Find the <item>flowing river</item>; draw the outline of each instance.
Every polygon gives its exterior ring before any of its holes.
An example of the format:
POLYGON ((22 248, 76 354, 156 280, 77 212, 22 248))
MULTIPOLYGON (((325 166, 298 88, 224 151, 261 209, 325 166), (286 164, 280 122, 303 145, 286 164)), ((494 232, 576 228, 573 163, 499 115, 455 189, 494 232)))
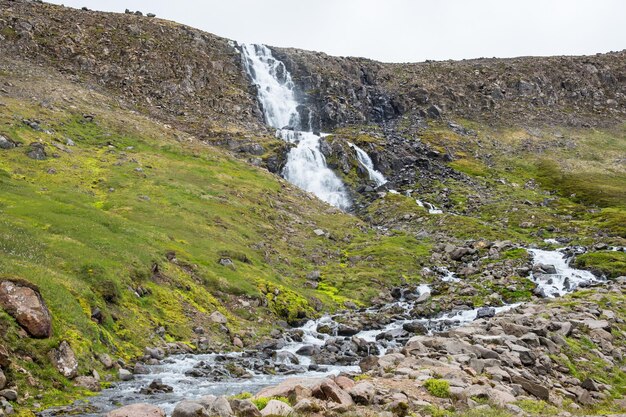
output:
MULTIPOLYGON (((410 311, 430 295, 430 285, 423 284, 402 293, 398 300, 382 307, 362 310, 363 315, 393 312, 384 316, 392 318, 385 323, 371 323, 360 331, 346 334, 340 319, 343 315, 331 316, 327 315, 285 332, 282 343, 271 347, 271 354, 252 351, 217 354, 194 354, 176 355, 166 358, 158 365, 148 366, 150 374, 136 375, 132 381, 120 382, 88 401, 98 411, 91 414, 81 414, 85 417, 103 416, 108 410, 124 405, 140 402, 150 403, 160 406, 169 414, 179 401, 209 394, 220 395, 232 395, 244 392, 255 392, 266 386, 274 385, 291 376, 308 377, 317 377, 344 372, 349 373, 359 373, 358 361, 368 354, 383 355, 391 349, 399 347, 406 341, 406 331, 403 339, 400 335, 407 324, 422 324, 428 333, 437 333, 472 322, 486 313, 490 316, 514 308, 520 304, 444 312, 434 318, 415 318, 410 311), (312 353, 333 344, 350 343, 356 342, 368 350, 361 356, 348 357, 339 363, 327 364, 316 364, 312 353), (140 390, 156 379, 173 388, 172 392, 141 394, 140 390), (244 375, 235 376, 225 370, 225 364, 234 364, 244 371, 244 375), (279 366, 277 373, 263 371, 265 366, 275 366, 279 366)), ((579 270, 569 266, 573 251, 564 249, 553 251, 529 249, 529 253, 533 256, 534 271, 531 278, 537 285, 537 292, 547 297, 561 296, 583 286, 599 282, 599 278, 586 271, 579 270)), ((453 285, 460 280, 444 268, 439 269, 439 279, 453 285)), ((55 415, 44 412, 44 416, 55 415)))

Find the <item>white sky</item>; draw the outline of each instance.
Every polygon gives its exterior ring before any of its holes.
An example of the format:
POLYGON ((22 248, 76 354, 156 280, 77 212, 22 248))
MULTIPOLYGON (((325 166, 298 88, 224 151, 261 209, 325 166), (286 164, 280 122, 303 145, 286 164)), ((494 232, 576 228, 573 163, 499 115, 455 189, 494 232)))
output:
POLYGON ((203 0, 54 0, 50 2, 79 8, 85 6, 95 10, 123 12, 125 8, 155 13, 159 17, 177 21, 225 37, 239 41, 322 51, 332 55, 349 56, 361 56, 388 62, 395 62, 492 57, 507 57, 533 55, 578 55, 621 50, 626 48, 626 1, 622 0, 203 0))

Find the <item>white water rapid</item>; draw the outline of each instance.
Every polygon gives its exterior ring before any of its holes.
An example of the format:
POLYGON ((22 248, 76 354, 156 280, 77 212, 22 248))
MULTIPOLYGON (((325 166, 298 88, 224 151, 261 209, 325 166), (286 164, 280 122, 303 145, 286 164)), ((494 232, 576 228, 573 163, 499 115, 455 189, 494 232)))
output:
POLYGON ((415 200, 416 204, 421 207, 425 208, 428 210, 429 214, 443 214, 443 211, 432 204, 427 202, 422 202, 421 200, 417 199, 415 200))
POLYGON ((570 267, 571 256, 568 256, 563 249, 555 251, 551 251, 536 249, 527 250, 532 254, 534 267, 530 278, 537 284, 539 293, 546 297, 559 297, 573 291, 579 287, 602 281, 590 272, 585 270, 581 270, 570 267))
POLYGON ((359 163, 365 168, 368 173, 370 180, 374 181, 377 187, 378 187, 386 183, 387 181, 383 174, 379 171, 375 169, 372 159, 370 157, 363 149, 352 143, 348 142, 349 146, 353 148, 356 152, 359 163))
POLYGON ((242 44, 241 48, 244 64, 246 71, 257 87, 258 96, 267 124, 277 129, 276 136, 287 142, 295 145, 288 154, 287 161, 282 173, 286 180, 299 187, 312 193, 325 202, 345 210, 351 208, 351 202, 345 186, 341 180, 328 166, 325 158, 320 148, 320 140, 322 136, 309 131, 302 131, 304 127, 310 128, 311 124, 309 119, 304 124, 297 109, 301 104, 297 101, 291 76, 282 62, 273 57, 270 49, 263 45, 253 44, 242 44))
MULTIPOLYGON (((236 353, 175 355, 167 358, 157 365, 148 366, 150 374, 135 375, 133 381, 121 382, 88 401, 99 411, 80 415, 84 417, 103 416, 109 410, 117 406, 139 402, 146 402, 160 406, 168 413, 172 411, 176 403, 184 399, 193 399, 205 395, 233 395, 244 391, 255 392, 266 386, 274 385, 291 376, 317 377, 344 372, 359 372, 357 364, 361 356, 330 357, 328 362, 317 363, 314 354, 330 347, 340 349, 358 341, 365 354, 383 355, 392 349, 402 346, 411 335, 406 326, 423 325, 428 334, 432 334, 467 324, 486 314, 491 316, 514 308, 520 304, 503 305, 499 307, 465 308, 445 312, 434 318, 416 317, 412 311, 416 305, 430 298, 430 285, 422 284, 411 290, 404 291, 397 301, 378 308, 371 308, 350 314, 362 314, 363 328, 347 333, 342 326, 344 314, 333 316, 327 315, 315 320, 311 320, 298 328, 286 330, 276 346, 236 353), (138 393, 156 378, 173 388, 173 392, 146 394, 138 393), (232 368, 240 368, 245 374, 232 374, 232 368), (264 371, 268 367, 274 371, 264 371), (378 318, 385 321, 377 323, 378 318)), ((599 282, 597 278, 587 271, 578 270, 568 266, 572 250, 562 249, 555 251, 528 249, 533 257, 533 279, 544 296, 553 297, 563 295, 581 286, 599 282)), ((454 286, 460 279, 446 268, 440 267, 437 271, 442 281, 454 286)), ((54 410, 40 414, 44 417, 54 417, 54 410)))

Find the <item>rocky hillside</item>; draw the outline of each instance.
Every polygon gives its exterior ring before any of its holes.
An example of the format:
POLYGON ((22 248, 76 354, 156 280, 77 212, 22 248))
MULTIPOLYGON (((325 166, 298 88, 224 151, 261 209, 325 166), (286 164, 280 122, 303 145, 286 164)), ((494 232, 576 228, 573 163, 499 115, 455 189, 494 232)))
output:
MULTIPOLYGON (((621 410, 615 399, 623 395, 623 280, 549 303, 541 300, 530 277, 528 247, 577 246, 575 265, 611 279, 626 275, 626 252, 615 250, 626 243, 626 63, 624 52, 592 56, 388 64, 290 49, 272 49, 292 73, 302 99, 316 116, 313 127, 329 131, 320 146, 331 168, 344 180, 356 205, 353 213, 340 212, 279 178, 288 146, 275 138, 263 122, 256 95, 233 41, 155 17, 76 10, 38 2, 0 0, 0 415, 16 410, 24 415, 81 398, 160 361, 166 353, 258 350, 264 355, 296 325, 327 312, 345 310, 345 326, 382 326, 390 317, 364 321, 358 308, 392 302, 400 289, 431 282, 437 294, 414 313, 433 316, 447 309, 493 308, 516 302, 533 303, 504 317, 520 327, 507 326, 499 317, 472 326, 474 334, 442 334, 464 349, 450 350, 450 343, 421 335, 403 350, 364 367, 365 393, 356 395, 360 407, 342 411, 407 414, 408 410, 437 416, 484 402, 498 405, 496 412, 517 413, 515 408, 502 411, 503 398, 530 413, 540 414, 562 406, 540 388, 527 389, 520 378, 556 388, 569 411, 621 410), (390 182, 377 188, 358 161, 349 141, 362 147, 390 182), (420 383, 398 396, 398 386, 410 379, 450 387, 441 400, 420 383), (497 357, 469 357, 478 344, 497 353, 497 357), (461 278, 454 286, 441 283, 446 272, 461 278), (569 332, 546 321, 574 322, 569 332), (521 358, 538 366, 530 377, 521 358), (592 330, 584 320, 608 321, 592 330), (435 205, 442 213, 433 215, 423 203, 435 205)), ((325 361, 352 356, 354 344, 349 340, 329 347, 325 361)), ((325 392, 318 393, 307 413, 337 411, 325 392)), ((273 363, 271 373, 290 372, 273 363)))
POLYGON ((585 57, 531 57, 508 59, 480 59, 463 61, 428 62, 415 64, 385 64, 365 59, 332 57, 322 53, 290 49, 273 48, 276 56, 284 62, 301 88, 301 93, 318 115, 321 128, 328 129, 348 124, 379 123, 387 122, 406 114, 437 118, 443 115, 502 124, 520 123, 532 125, 549 124, 585 126, 623 121, 626 101, 626 51, 585 57))

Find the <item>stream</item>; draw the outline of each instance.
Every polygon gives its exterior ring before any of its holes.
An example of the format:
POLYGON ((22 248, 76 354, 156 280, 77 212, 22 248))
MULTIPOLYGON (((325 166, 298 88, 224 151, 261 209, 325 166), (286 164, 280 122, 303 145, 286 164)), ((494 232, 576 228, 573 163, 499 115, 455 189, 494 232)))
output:
MULTIPOLYGON (((344 324, 337 321, 342 315, 327 315, 307 322, 303 326, 285 331, 282 342, 263 350, 216 354, 187 354, 170 356, 157 365, 148 366, 149 374, 135 375, 133 380, 117 384, 87 401, 99 412, 91 414, 82 414, 83 417, 103 416, 107 411, 125 405, 140 402, 158 405, 169 414, 179 401, 207 395, 232 395, 244 392, 256 392, 264 387, 278 384, 283 380, 294 375, 301 377, 319 377, 342 373, 361 373, 357 363, 368 354, 383 355, 392 349, 400 347, 408 340, 405 329, 407 324, 423 325, 427 334, 432 334, 467 324, 481 317, 489 317, 516 307, 521 304, 512 304, 499 307, 485 307, 445 312, 434 318, 412 318, 411 311, 415 305, 430 297, 430 287, 427 283, 403 291, 396 301, 382 307, 363 309, 357 312, 363 316, 382 313, 391 318, 387 323, 370 323, 369 328, 353 332, 344 324), (329 353, 348 345, 358 345, 360 354, 340 356, 341 360, 335 361, 331 354, 329 364, 316 363, 315 353, 327 347, 329 353), (173 388, 172 392, 143 394, 139 391, 156 379, 173 388), (243 375, 234 376, 229 370, 233 366, 242 371, 243 375), (278 371, 265 372, 269 367, 278 371)), ((537 292, 546 297, 561 296, 578 288, 602 281, 591 273, 570 267, 569 263, 577 250, 572 247, 552 251, 535 249, 527 249, 533 257, 533 272, 530 277, 537 285, 537 292)), ((453 285, 461 280, 445 268, 438 268, 439 279, 453 285)), ((325 356, 317 356, 324 363, 325 356)), ((55 415, 44 412, 43 416, 55 415)))

